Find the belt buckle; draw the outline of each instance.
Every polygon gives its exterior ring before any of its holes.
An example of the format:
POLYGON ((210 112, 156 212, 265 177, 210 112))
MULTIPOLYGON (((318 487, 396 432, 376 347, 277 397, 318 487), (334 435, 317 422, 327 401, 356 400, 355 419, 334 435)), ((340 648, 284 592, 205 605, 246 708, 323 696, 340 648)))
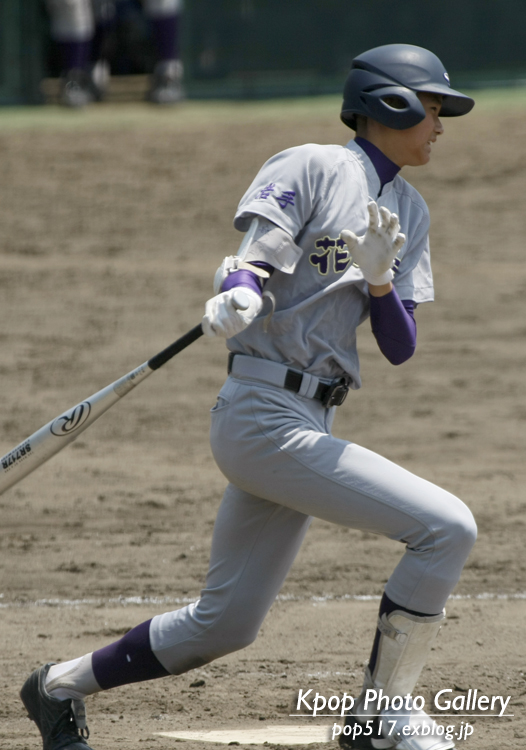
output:
POLYGON ((322 400, 322 404, 326 407, 338 406, 342 404, 345 400, 349 390, 348 380, 343 377, 332 382, 322 400))

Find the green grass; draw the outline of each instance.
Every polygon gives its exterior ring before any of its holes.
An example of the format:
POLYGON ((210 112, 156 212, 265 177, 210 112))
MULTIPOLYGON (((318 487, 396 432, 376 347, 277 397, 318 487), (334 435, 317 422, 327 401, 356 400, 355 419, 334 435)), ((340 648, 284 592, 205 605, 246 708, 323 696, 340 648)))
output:
MULTIPOLYGON (((152 128, 187 129, 209 121, 224 123, 235 122, 247 123, 268 119, 272 120, 293 118, 316 119, 339 112, 341 97, 336 95, 250 101, 212 100, 190 100, 172 108, 155 107, 146 103, 109 103, 95 104, 80 111, 71 110, 55 105, 16 107, 0 107, 0 132, 33 129, 39 130, 84 129, 88 130, 122 128, 137 129, 152 128)), ((526 87, 510 87, 478 90, 470 94, 477 100, 476 111, 493 112, 515 111, 526 108, 526 87)))
POLYGON ((56 105, 0 108, 0 132, 21 129, 80 129, 145 128, 190 128, 202 123, 213 121, 225 123, 234 122, 252 122, 265 119, 308 117, 312 118, 323 117, 332 112, 338 114, 341 101, 340 96, 322 96, 318 97, 253 101, 209 100, 205 101, 193 100, 186 101, 174 107, 156 107, 146 103, 110 103, 94 104, 80 111, 72 110, 56 105))
POLYGON ((526 108, 526 86, 515 86, 513 87, 507 87, 475 90, 467 93, 475 99, 477 108, 486 111, 499 111, 504 113, 507 111, 514 111, 526 108))

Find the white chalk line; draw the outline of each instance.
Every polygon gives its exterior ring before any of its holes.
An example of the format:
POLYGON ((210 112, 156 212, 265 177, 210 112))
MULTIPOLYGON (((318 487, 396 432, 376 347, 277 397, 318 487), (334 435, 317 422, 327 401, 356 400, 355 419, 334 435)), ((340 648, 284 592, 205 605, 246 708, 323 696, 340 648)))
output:
MULTIPOLYGON (((185 605, 198 601, 198 597, 143 597, 139 596, 127 597, 63 599, 55 598, 46 598, 35 600, 26 600, 2 601, 5 595, 0 593, 0 609, 44 607, 57 608, 72 608, 86 606, 94 607, 110 606, 165 605, 185 605)), ((283 594, 277 597, 275 601, 279 603, 296 602, 303 602, 322 603, 336 601, 377 601, 381 600, 381 595, 357 595, 347 594, 343 595, 301 596, 283 594)), ((459 601, 501 600, 503 601, 526 600, 526 592, 512 593, 499 593, 487 592, 473 595, 467 594, 451 595, 448 600, 459 601)))

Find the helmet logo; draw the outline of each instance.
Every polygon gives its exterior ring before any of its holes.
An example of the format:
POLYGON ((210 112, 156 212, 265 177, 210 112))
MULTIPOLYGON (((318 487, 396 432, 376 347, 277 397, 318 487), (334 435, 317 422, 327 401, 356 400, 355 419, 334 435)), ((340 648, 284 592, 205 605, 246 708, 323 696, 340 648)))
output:
POLYGON ((447 72, 444 72, 444 76, 449 86, 450 84, 450 78, 447 72))

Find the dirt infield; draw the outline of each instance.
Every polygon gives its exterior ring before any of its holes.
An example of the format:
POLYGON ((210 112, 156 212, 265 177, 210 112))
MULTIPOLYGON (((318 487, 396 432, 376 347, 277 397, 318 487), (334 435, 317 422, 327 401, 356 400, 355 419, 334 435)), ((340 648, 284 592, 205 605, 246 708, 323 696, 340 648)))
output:
MULTIPOLYGON (((297 119, 276 106, 272 116, 257 117, 257 109, 232 105, 230 117, 187 102, 178 112, 153 114, 137 105, 137 119, 122 117, 132 109, 102 108, 96 125, 88 128, 77 112, 67 127, 3 127, 0 112, 0 221, 1 377, 0 454, 4 453, 51 418, 143 362, 199 321, 217 263, 240 244, 231 220, 238 201, 261 163, 276 151, 302 142, 345 143, 351 132, 338 123, 337 103, 297 119)), ((373 449, 462 497, 478 519, 479 538, 449 608, 450 616, 418 688, 430 701, 437 690, 451 688, 456 696, 475 688, 489 695, 511 695, 508 719, 477 718, 470 748, 523 748, 526 736, 525 557, 525 402, 526 324, 524 315, 526 214, 523 209, 526 175, 524 108, 503 115, 484 107, 467 118, 451 119, 428 167, 404 173, 426 198, 432 215, 432 246, 437 302, 418 309, 419 345, 414 359, 397 369, 381 358, 366 323, 360 336, 364 385, 338 412, 335 433, 373 449)), ((197 597, 204 579, 214 515, 225 484, 208 447, 208 411, 225 376, 226 353, 222 342, 201 339, 154 375, 45 466, 0 497, 0 613, 2 620, 0 747, 19 750, 40 747, 37 735, 16 695, 28 671, 46 661, 64 660, 102 646, 150 616, 197 597)), ((171 748, 176 740, 154 736, 157 731, 299 723, 289 715, 299 688, 357 694, 374 627, 376 599, 402 551, 397 543, 316 521, 256 644, 193 674, 102 693, 87 702, 94 748, 171 748), (205 686, 189 687, 202 677, 205 686)))

